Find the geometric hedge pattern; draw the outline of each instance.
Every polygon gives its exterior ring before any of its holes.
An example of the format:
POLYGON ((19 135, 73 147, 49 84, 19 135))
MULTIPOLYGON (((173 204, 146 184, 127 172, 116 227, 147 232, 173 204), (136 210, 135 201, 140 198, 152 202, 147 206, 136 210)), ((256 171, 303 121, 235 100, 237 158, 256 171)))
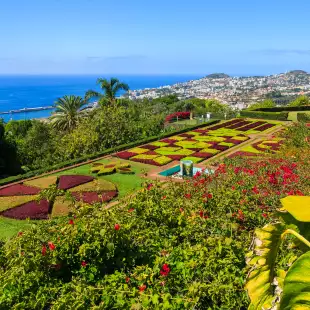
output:
POLYGON ((229 156, 231 158, 238 156, 256 156, 266 154, 273 154, 277 153, 280 149, 282 144, 284 143, 284 139, 275 137, 272 138, 267 140, 260 140, 256 142, 242 148, 238 151, 234 153, 229 156))
POLYGON ((40 219, 48 219, 49 215, 56 216, 68 214, 71 203, 64 199, 65 196, 59 196, 53 201, 48 202, 45 198, 38 202, 39 193, 44 189, 56 183, 58 189, 70 192, 74 200, 92 204, 99 202, 107 202, 113 199, 118 193, 116 186, 111 182, 104 180, 97 180, 90 176, 80 175, 63 175, 59 177, 53 176, 49 176, 6 187, 0 190, 0 215, 5 217, 23 220, 28 218, 33 220, 40 219))
POLYGON ((248 134, 263 132, 277 125, 262 121, 254 121, 239 119, 234 119, 214 126, 209 126, 191 131, 137 147, 125 151, 119 152, 114 155, 119 158, 152 165, 159 166, 165 165, 175 160, 192 160, 195 164, 212 157, 217 154, 237 145, 249 139, 248 134))

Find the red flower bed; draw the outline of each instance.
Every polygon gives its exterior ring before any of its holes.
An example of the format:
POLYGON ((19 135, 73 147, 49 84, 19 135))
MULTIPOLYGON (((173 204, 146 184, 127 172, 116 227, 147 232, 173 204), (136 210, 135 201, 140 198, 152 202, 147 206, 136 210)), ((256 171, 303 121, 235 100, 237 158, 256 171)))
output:
POLYGON ((0 190, 0 196, 11 196, 30 195, 34 195, 38 194, 41 190, 41 189, 21 184, 15 184, 17 185, 12 185, 4 188, 0 190))
POLYGON ((252 123, 243 127, 238 129, 239 130, 244 132, 254 128, 257 127, 258 127, 262 125, 267 123, 263 121, 258 121, 253 123, 252 123))
POLYGON ((228 147, 230 146, 220 145, 213 145, 212 148, 217 150, 224 151, 230 148, 228 147))
POLYGON ((197 129, 192 131, 197 132, 203 134, 208 133, 209 130, 203 129, 197 129))
POLYGON ((115 156, 120 158, 122 159, 126 159, 126 160, 138 154, 126 151, 124 151, 122 152, 116 153, 115 156))
POLYGON ((48 217, 49 208, 49 204, 47 200, 41 200, 40 203, 35 202, 37 201, 32 201, 22 205, 5 211, 1 213, 2 216, 15 219, 23 220, 29 218, 33 220, 43 219, 47 219, 48 217))
POLYGON ((61 175, 59 179, 58 188, 64 190, 77 186, 91 181, 95 179, 94 178, 90 176, 78 175, 61 175))
POLYGON ((152 165, 158 166, 162 166, 162 165, 158 163, 151 159, 146 159, 132 158, 131 160, 133 161, 142 163, 152 165))
POLYGON ((266 124, 261 126, 254 129, 261 132, 266 130, 275 126, 275 124, 272 124, 268 123, 266 124))
POLYGON ((159 154, 154 151, 149 151, 145 153, 142 154, 145 155, 157 155, 159 154))
POLYGON ((231 129, 236 129, 242 127, 246 125, 251 124, 251 122, 247 121, 241 121, 241 122, 234 124, 230 126, 226 126, 226 128, 231 129))
POLYGON ((239 156, 248 156, 250 157, 254 156, 258 156, 259 154, 247 152, 239 151, 236 152, 228 156, 229 158, 233 158, 239 156))
POLYGON ((99 202, 108 202, 114 198, 117 194, 117 192, 115 191, 110 191, 106 192, 102 192, 101 194, 99 194, 96 192, 73 192, 72 194, 74 198, 78 201, 82 201, 86 203, 91 204, 99 202))
POLYGON ((193 135, 195 134, 191 134, 183 133, 184 134, 179 134, 180 137, 184 137, 190 139, 195 136, 193 135))
MULTIPOLYGON (((154 145, 148 144, 146 145, 141 146, 141 148, 152 150, 155 150, 160 147, 154 145)), ((121 154, 119 153, 115 154, 118 156, 118 154, 121 154)), ((125 152, 120 152, 123 153, 127 153, 125 152)), ((127 158, 122 158, 125 159, 129 159, 127 158)), ((166 142, 164 141, 162 140, 162 142, 166 142)), ((129 153, 131 152, 126 152, 129 153)), ((132 152, 131 154, 133 154, 132 152)), ((131 155, 130 157, 132 157, 131 155)))
POLYGON ((160 142, 168 143, 171 144, 179 141, 177 140, 167 138, 165 139, 160 140, 160 142))
POLYGON ((176 112, 166 116, 166 122, 173 122, 177 120, 177 117, 179 120, 184 119, 189 119, 190 117, 190 112, 176 112))
POLYGON ((224 142, 231 143, 232 143, 236 145, 241 143, 247 140, 242 141, 240 140, 228 139, 224 142))
POLYGON ((215 154, 204 152, 196 152, 198 153, 194 153, 194 154, 190 156, 202 158, 208 159, 206 158, 210 158, 215 155, 215 154))
POLYGON ((165 156, 173 160, 178 160, 178 161, 186 157, 185 155, 167 155, 165 156))

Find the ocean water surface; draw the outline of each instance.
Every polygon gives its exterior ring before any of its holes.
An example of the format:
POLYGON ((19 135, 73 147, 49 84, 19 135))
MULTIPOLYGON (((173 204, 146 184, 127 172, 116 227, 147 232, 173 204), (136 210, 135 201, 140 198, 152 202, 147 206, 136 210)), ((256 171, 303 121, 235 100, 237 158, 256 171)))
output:
MULTIPOLYGON (((26 108, 52 106, 57 99, 65 95, 75 95, 84 96, 85 92, 90 89, 96 90, 100 90, 96 82, 99 75, 71 76, 51 76, 0 76, 0 112, 15 110, 26 108)), ((203 76, 195 75, 115 75, 119 80, 128 84, 131 89, 140 89, 157 87, 167 85, 171 85, 180 82, 184 82, 189 80, 201 78, 203 76)), ((22 119, 41 118, 50 116, 53 110, 45 110, 41 111, 35 111, 0 115, 6 122, 12 119, 17 120, 22 119)), ((103 75, 104 78, 109 78, 110 76, 103 75)))

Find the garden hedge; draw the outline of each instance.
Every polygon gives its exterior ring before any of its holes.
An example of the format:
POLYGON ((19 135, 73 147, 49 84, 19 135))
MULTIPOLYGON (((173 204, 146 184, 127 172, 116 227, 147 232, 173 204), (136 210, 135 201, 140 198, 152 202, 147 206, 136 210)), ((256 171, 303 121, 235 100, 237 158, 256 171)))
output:
POLYGON ((181 130, 162 134, 157 136, 155 136, 125 144, 114 147, 98 153, 92 154, 75 159, 63 162, 59 164, 36 170, 27 172, 27 173, 15 176, 11 176, 0 180, 0 186, 19 181, 49 172, 85 162, 91 160, 107 155, 124 150, 137 146, 155 141, 192 130, 209 125, 215 124, 219 122, 219 120, 213 120, 197 125, 185 128, 181 130))
POLYGON ((264 119, 275 120, 286 121, 288 117, 288 112, 271 112, 253 111, 241 111, 240 114, 241 117, 254 118, 264 119))
POLYGON ((297 113, 297 120, 300 122, 310 122, 310 115, 306 113, 297 113))
POLYGON ((264 108, 259 108, 251 111, 269 112, 284 112, 301 111, 310 111, 310 106, 299 106, 297 107, 282 107, 264 108))

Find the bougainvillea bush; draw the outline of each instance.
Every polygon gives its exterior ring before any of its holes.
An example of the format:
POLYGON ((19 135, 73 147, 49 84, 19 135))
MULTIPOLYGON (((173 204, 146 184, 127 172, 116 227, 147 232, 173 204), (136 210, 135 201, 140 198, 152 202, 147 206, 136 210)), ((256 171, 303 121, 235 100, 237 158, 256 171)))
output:
MULTIPOLYGON (((276 209, 280 206, 280 199, 288 195, 310 195, 309 162, 309 151, 303 151, 300 157, 235 158, 220 165, 214 174, 208 176, 196 174, 194 178, 183 183, 149 184, 135 196, 127 199, 126 204, 109 209, 97 209, 81 206, 71 216, 38 224, 19 234, 0 248, 0 309, 213 309, 246 309, 249 303, 244 287, 247 273, 245 255, 252 240, 254 228, 262 226, 277 219, 276 209)), ((282 269, 288 269, 289 262, 280 254, 282 269)))

